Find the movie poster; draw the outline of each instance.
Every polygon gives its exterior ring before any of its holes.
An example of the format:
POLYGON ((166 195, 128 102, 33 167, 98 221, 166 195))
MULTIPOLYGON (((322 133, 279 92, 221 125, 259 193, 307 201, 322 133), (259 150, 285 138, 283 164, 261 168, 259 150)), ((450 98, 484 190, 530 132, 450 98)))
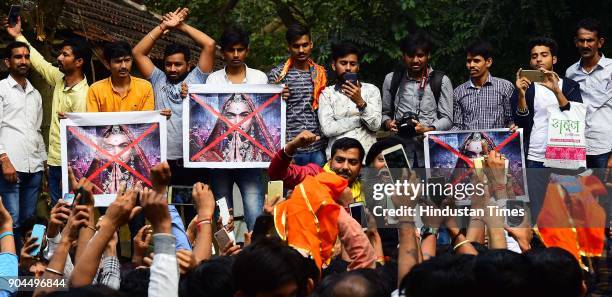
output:
POLYGON ((427 133, 424 142, 426 168, 431 168, 430 172, 435 172, 436 176, 442 176, 449 182, 454 184, 469 182, 470 175, 478 162, 485 156, 487 151, 498 150, 508 161, 507 174, 513 185, 511 193, 516 199, 528 201, 524 152, 523 150, 522 129, 517 129, 514 133, 507 129, 492 129, 486 130, 431 132, 427 133))
POLYGON ((263 85, 234 84, 220 85, 204 84, 204 85, 189 85, 189 100, 185 100, 183 104, 183 146, 185 167, 226 168, 267 168, 274 154, 285 145, 285 103, 281 97, 283 87, 279 85, 263 85))
POLYGON ((166 160, 166 118, 157 111, 143 111, 140 112, 67 113, 67 119, 61 121, 62 183, 63 194, 69 193, 68 184, 68 168, 71 168, 77 180, 85 177, 92 182, 95 201, 95 206, 107 206, 114 201, 121 184, 125 183, 127 189, 133 188, 139 180, 143 186, 151 187, 150 168, 166 160))

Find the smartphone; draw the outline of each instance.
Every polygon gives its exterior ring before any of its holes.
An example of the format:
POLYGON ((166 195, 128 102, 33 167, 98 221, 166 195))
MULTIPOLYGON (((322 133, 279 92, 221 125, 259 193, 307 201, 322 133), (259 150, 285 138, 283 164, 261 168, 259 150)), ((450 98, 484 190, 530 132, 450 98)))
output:
POLYGON ((46 229, 46 225, 36 224, 33 227, 31 234, 31 237, 35 237, 37 238, 35 243, 39 245, 36 248, 30 252, 30 255, 34 257, 38 256, 41 250, 42 244, 46 229))
POLYGON ((506 209, 511 210, 519 209, 517 210, 523 209, 523 215, 512 215, 506 216, 506 225, 510 227, 517 227, 521 225, 525 219, 527 212, 525 208, 525 202, 520 200, 507 200, 506 203, 506 209))
POLYGON ((8 22, 10 27, 14 27, 17 23, 18 22, 18 18, 20 15, 21 10, 21 6, 19 5, 11 5, 10 10, 8 16, 8 22))
POLYGON ((221 228, 220 230, 214 233, 214 237, 217 243, 219 250, 222 251, 225 247, 231 240, 229 235, 225 228, 221 228))
POLYGON ((72 195, 71 209, 74 209, 75 206, 80 205, 84 205, 83 198, 86 194, 86 193, 83 187, 81 187, 75 192, 77 193, 72 194, 73 196, 72 195), (78 196, 79 198, 78 203, 76 199, 78 196))
POLYGON ((384 150, 382 153, 387 167, 391 176, 394 181, 401 180, 405 178, 404 173, 411 168, 402 145, 399 144, 384 150))
POLYGON ((174 205, 194 205, 193 201, 192 196, 193 187, 189 186, 170 186, 168 192, 168 203, 174 205))
POLYGON ((436 207, 440 208, 445 197, 443 194, 446 182, 446 178, 441 176, 439 177, 432 177, 428 179, 427 184, 427 192, 428 198, 436 207))
POLYGON ((357 85, 358 81, 358 74, 356 73, 349 72, 345 72, 343 75, 343 80, 346 82, 350 82, 354 85, 357 85))
POLYGON ((268 190, 267 195, 268 199, 271 199, 275 197, 280 196, 282 197, 283 193, 283 181, 281 180, 276 180, 274 181, 269 181, 268 184, 268 190))
POLYGON ((532 82, 543 82, 544 80, 544 72, 540 70, 523 70, 521 69, 519 73, 519 77, 524 77, 528 79, 532 82))
POLYGON ((219 214, 221 218, 222 225, 224 226, 228 225, 230 218, 230 214, 226 199, 227 198, 223 197, 216 201, 219 208, 219 214))
POLYGON ((367 222, 366 215, 364 209, 364 204, 361 202, 357 202, 349 204, 349 210, 352 217, 358 222, 359 222, 363 230, 367 230, 367 222))

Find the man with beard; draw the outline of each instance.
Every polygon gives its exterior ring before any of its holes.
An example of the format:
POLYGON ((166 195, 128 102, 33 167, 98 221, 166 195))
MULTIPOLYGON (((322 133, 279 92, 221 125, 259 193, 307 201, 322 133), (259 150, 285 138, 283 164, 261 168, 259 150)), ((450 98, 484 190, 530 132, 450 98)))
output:
POLYGON ((585 19, 578 22, 575 38, 575 45, 578 49, 581 57, 579 61, 568 68, 566 72, 567 77, 579 83, 582 98, 587 107, 586 126, 585 133, 587 152, 587 168, 606 168, 609 163, 609 156, 612 149, 612 133, 608 126, 612 121, 612 59, 606 58, 601 51, 605 41, 605 37, 601 26, 598 21, 591 19, 585 19))
POLYGON ((21 33, 21 18, 12 28, 5 24, 7 32, 16 40, 30 45, 30 57, 32 68, 42 76, 49 85, 54 87, 52 101, 51 121, 49 134, 48 173, 49 190, 51 198, 51 206, 55 205, 61 195, 61 178, 60 127, 59 122, 65 112, 84 112, 86 108, 86 98, 89 87, 85 74, 91 59, 91 50, 85 40, 76 38, 65 40, 61 46, 60 54, 57 58, 58 68, 52 65, 33 47, 29 43, 21 33))
POLYGON ((283 180, 285 188, 292 189, 297 185, 303 181, 306 176, 314 176, 322 172, 332 172, 346 179, 352 195, 352 199, 345 199, 350 201, 342 201, 347 204, 354 201, 362 201, 363 197, 361 189, 361 183, 358 177, 360 172, 365 155, 364 147, 356 139, 345 137, 336 140, 332 146, 331 151, 331 159, 322 167, 314 163, 312 163, 302 166, 291 164, 292 158, 299 148, 305 147, 319 140, 320 137, 309 131, 302 131, 282 149, 276 153, 270 164, 268 171, 271 180, 283 180))
MULTIPOLYGON (((20 227, 28 218, 33 217, 42 178, 43 164, 47 157, 40 128, 42 121, 42 99, 39 93, 28 80, 27 76, 31 65, 30 60, 30 50, 26 43, 16 41, 7 45, 4 62, 9 72, 9 77, 0 81, 0 158, 2 175, 0 175, 0 195, 4 204, 12 217, 15 233, 20 231, 20 227)), ((15 238, 21 238, 16 234, 15 238)))
POLYGON ((150 81, 153 87, 155 96, 155 108, 161 110, 171 110, 171 115, 167 127, 167 159, 172 171, 172 184, 186 183, 190 185, 197 181, 193 178, 198 175, 193 172, 194 169, 188 170, 183 167, 182 128, 182 108, 181 83, 192 84, 205 84, 209 72, 211 72, 215 61, 215 41, 204 33, 184 23, 189 11, 186 7, 175 11, 166 14, 161 24, 152 29, 132 50, 137 66, 142 75, 150 81), (164 72, 156 67, 148 56, 155 43, 164 34, 173 28, 184 33, 197 43, 201 48, 198 65, 190 71, 190 52, 188 48, 182 45, 170 44, 164 50, 164 72))

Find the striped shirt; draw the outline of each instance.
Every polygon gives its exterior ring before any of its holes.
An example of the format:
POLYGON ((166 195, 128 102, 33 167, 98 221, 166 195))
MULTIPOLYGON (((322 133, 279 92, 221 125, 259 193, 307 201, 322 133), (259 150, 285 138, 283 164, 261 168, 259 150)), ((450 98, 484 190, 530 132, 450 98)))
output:
MULTIPOLYGON (((325 146, 325 141, 319 126, 319 122, 317 112, 312 108, 313 84, 310 72, 297 69, 293 66, 281 82, 289 87, 290 95, 286 101, 287 105, 286 116, 286 141, 288 142, 295 138, 301 131, 308 130, 323 138, 304 148, 298 149, 298 152, 308 152, 321 151, 325 146)), ((283 63, 272 69, 268 75, 268 83, 275 84, 285 64, 283 63)))
POLYGON ((510 105, 510 99, 514 90, 514 86, 509 81, 489 75, 487 80, 480 89, 474 85, 471 80, 457 87, 454 91, 453 126, 452 130, 471 130, 484 129, 507 128, 512 122, 512 115, 510 105))

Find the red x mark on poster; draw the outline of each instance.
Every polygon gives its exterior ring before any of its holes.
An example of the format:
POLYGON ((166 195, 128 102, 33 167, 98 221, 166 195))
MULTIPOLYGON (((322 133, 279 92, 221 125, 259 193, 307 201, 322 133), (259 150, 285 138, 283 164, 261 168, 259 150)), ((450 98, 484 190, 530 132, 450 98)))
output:
POLYGON ((229 128, 227 131, 214 140, 200 151, 191 157, 191 161, 197 161, 198 158, 224 139, 232 132, 236 131, 245 137, 250 142, 272 158, 275 154, 270 151, 264 146, 240 128, 242 124, 252 118, 280 97, 280 94, 276 94, 270 98, 241 121, 235 124, 233 124, 225 117, 215 110, 215 109, 199 98, 194 94, 192 94, 192 99, 216 117, 224 122, 229 128))
POLYGON ((109 158, 110 160, 100 167, 89 176, 85 178, 90 181, 97 177, 102 171, 114 163, 116 163, 124 168, 148 185, 152 186, 151 181, 135 170, 123 162, 119 157, 134 147, 148 135, 157 129, 159 124, 154 123, 131 143, 118 153, 115 156, 99 146, 83 134, 85 134, 80 128, 72 126, 67 129, 82 142, 109 158))
MULTIPOLYGON (((433 135, 429 135, 429 138, 437 144, 441 146, 468 164, 470 170, 467 170, 464 172, 456 179, 451 183, 455 184, 462 180, 469 174, 474 170, 474 164, 472 160, 455 149, 443 141, 439 138, 433 135)), ((518 136, 519 136, 519 132, 514 132, 505 139, 500 144, 492 149, 498 152, 504 147, 518 136)))

